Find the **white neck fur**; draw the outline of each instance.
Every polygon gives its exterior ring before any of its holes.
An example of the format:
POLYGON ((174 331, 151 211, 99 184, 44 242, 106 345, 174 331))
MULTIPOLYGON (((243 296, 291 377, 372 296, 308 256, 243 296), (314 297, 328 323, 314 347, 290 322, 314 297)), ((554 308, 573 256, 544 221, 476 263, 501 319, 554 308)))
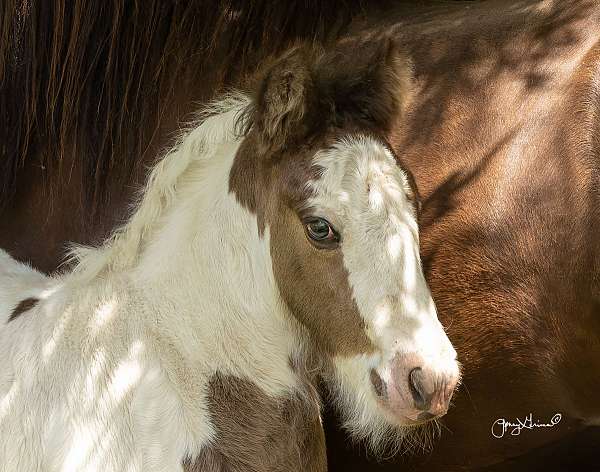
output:
POLYGON ((235 134, 236 117, 248 104, 248 97, 233 95, 209 108, 210 117, 184 137, 179 144, 153 170, 137 210, 127 224, 115 233, 101 249, 75 248, 71 254, 78 262, 74 276, 82 280, 126 274, 131 286, 146 302, 161 329, 160 335, 168 337, 186 359, 208 376, 217 371, 240 376, 249 376, 268 393, 275 395, 288 391, 297 381, 289 367, 289 357, 297 355, 300 348, 298 329, 280 297, 271 266, 269 230, 259 235, 256 217, 242 206, 229 191, 229 174, 240 140, 235 134))

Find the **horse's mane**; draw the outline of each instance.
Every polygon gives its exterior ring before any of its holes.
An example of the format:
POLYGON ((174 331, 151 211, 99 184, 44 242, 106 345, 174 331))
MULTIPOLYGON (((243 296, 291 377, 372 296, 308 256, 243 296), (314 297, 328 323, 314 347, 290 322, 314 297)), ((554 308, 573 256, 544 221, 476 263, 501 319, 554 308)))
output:
POLYGON ((95 203, 109 178, 124 181, 149 150, 150 143, 164 125, 166 109, 177 88, 183 88, 206 76, 207 90, 193 98, 205 100, 212 98, 215 91, 231 86, 234 79, 255 66, 266 55, 276 54, 294 41, 309 40, 320 42, 335 38, 367 4, 367 0, 296 0, 283 3, 270 0, 147 0, 143 2, 82 0, 66 1, 4 0, 0 6, 0 206, 9 202, 15 191, 18 171, 27 161, 44 168, 50 177, 65 166, 65 156, 76 158, 82 169, 83 184, 95 203))
POLYGON ((240 132, 249 128, 249 124, 243 122, 252 116, 247 112, 251 105, 250 97, 240 92, 231 92, 222 98, 209 104, 200 112, 197 122, 190 124, 187 131, 183 132, 178 143, 159 160, 153 168, 132 215, 126 224, 115 230, 100 248, 73 245, 66 260, 81 277, 88 280, 107 269, 121 269, 129 267, 136 259, 148 233, 171 206, 175 198, 177 184, 190 168, 200 165, 213 154, 214 150, 221 144, 241 138, 240 132))

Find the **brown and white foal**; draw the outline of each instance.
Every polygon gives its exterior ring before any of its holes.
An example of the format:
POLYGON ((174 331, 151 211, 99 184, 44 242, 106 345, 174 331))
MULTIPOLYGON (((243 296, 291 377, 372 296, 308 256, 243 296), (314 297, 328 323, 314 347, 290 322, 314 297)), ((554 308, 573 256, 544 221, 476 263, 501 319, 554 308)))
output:
POLYGON ((75 248, 75 270, 50 279, 0 253, 0 470, 5 471, 159 471, 190 470, 281 471, 326 469, 324 443, 314 385, 319 374, 336 394, 350 430, 375 444, 410 431, 410 427, 445 413, 459 376, 455 352, 441 327, 420 266, 415 188, 384 139, 402 105, 402 87, 409 87, 404 63, 388 43, 364 45, 350 61, 339 50, 325 54, 298 47, 268 67, 251 95, 233 94, 212 106, 209 114, 154 167, 140 202, 129 221, 100 248, 75 248))

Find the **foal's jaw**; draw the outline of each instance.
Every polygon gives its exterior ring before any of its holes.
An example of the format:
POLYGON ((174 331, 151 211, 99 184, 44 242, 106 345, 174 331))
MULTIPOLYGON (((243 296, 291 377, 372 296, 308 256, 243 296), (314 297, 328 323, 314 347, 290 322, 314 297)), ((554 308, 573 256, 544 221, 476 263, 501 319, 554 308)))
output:
POLYGON ((451 344, 438 320, 433 301, 427 290, 426 297, 430 301, 424 305, 429 308, 417 314, 401 312, 395 317, 389 317, 390 322, 380 328, 380 345, 384 354, 377 366, 372 368, 369 377, 378 402, 391 420, 403 425, 419 424, 444 415, 448 410, 453 393, 458 384, 460 375, 456 352, 451 344))
POLYGON ((397 427, 415 426, 443 416, 448 410, 452 396, 459 382, 460 374, 456 353, 437 318, 433 301, 429 305, 432 309, 418 314, 404 312, 400 299, 395 305, 397 310, 390 308, 388 316, 375 318, 381 325, 377 327, 366 325, 375 348, 373 353, 347 358, 339 357, 335 359, 338 383, 348 397, 352 397, 351 391, 358 392, 357 397, 363 408, 372 410, 372 415, 366 418, 375 425, 380 420, 397 427))
POLYGON ((341 356, 334 358, 334 382, 342 411, 346 413, 346 426, 359 436, 377 435, 383 429, 411 427, 425 423, 445 415, 448 410, 452 396, 459 382, 460 372, 455 352, 440 326, 440 335, 433 338, 442 348, 435 354, 422 349, 407 351, 395 346, 391 349, 379 348, 373 353, 346 357, 341 356))

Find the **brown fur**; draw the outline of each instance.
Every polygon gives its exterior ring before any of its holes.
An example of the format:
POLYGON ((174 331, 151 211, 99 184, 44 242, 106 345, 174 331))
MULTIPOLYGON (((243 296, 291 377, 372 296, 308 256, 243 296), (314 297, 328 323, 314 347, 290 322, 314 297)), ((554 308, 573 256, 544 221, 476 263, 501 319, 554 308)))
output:
POLYGON ((286 472, 294 471, 303 472, 323 472, 327 470, 325 447, 325 440, 320 422, 318 399, 309 395, 307 399, 300 396, 290 398, 274 399, 266 395, 250 380, 216 374, 209 383, 208 406, 217 437, 213 445, 205 448, 199 456, 185 461, 183 465, 186 472, 286 472))
MULTIPOLYGON (((0 216, 0 246, 46 270, 57 269, 65 241, 96 243, 125 214, 131 193, 144 174, 117 179, 133 158, 141 169, 169 142, 169 136, 197 105, 275 51, 305 37, 335 37, 347 32, 360 38, 392 27, 403 51, 412 58, 415 83, 404 121, 394 128, 396 151, 413 172, 424 197, 422 244, 429 282, 444 325, 464 365, 464 384, 443 422, 442 435, 430 454, 400 457, 381 465, 350 444, 331 416, 325 418, 331 471, 423 470, 436 471, 471 470, 497 463, 490 471, 589 470, 597 463, 598 428, 586 430, 587 441, 581 441, 582 415, 596 412, 599 388, 600 250, 599 148, 600 144, 597 82, 599 5, 594 0, 449 2, 365 2, 363 13, 354 1, 348 11, 337 2, 318 2, 326 12, 311 5, 245 2, 239 21, 227 8, 206 9, 202 14, 185 16, 169 4, 166 15, 155 15, 156 8, 166 2, 152 2, 134 18, 119 2, 95 2, 78 12, 80 30, 60 2, 30 3, 31 16, 21 17, 23 2, 3 1, 0 34, 0 125, 1 178, 10 179, 17 173, 16 193, 0 216), (560 409, 565 415, 559 427, 500 441, 490 436, 489 427, 494 418, 519 416, 530 410, 542 419, 560 409), (104 177, 104 192, 110 199, 94 217, 86 200, 93 188, 80 180, 96 167, 104 177), (236 48, 218 34, 206 66, 197 67, 203 53, 194 34, 207 28, 221 31, 229 24, 236 48), (40 162, 58 167, 58 155, 46 150, 55 148, 77 128, 78 153, 67 147, 61 158, 63 174, 39 167, 40 162), (512 146, 517 150, 529 141, 532 145, 517 156, 528 172, 511 176, 502 164, 512 146), (107 44, 87 81, 83 81, 82 59, 95 60, 95 44, 107 44), (53 56, 59 74, 70 87, 47 89, 53 56), (48 115, 46 102, 56 104, 56 110, 76 107, 77 113, 48 115), (113 158, 112 167, 96 156, 101 147, 113 158), (224 20, 218 24, 207 21, 216 11, 224 20), (156 67, 168 60, 179 65, 174 69, 156 67), (132 70, 131 83, 115 72, 132 70), (167 50, 164 39, 174 30, 173 35, 167 50), (83 36, 95 22, 94 34, 83 36), (129 37, 122 32, 136 24, 129 37), (134 151, 138 141, 145 155, 134 151), (63 25, 61 29, 47 26, 52 22, 63 25), (348 28, 350 15, 358 20, 348 28)), ((358 53, 348 59, 360 62, 358 53)))
POLYGON ((101 205, 107 196, 107 179, 128 179, 143 157, 154 158, 154 140, 169 120, 177 120, 182 109, 189 109, 194 100, 207 100, 215 89, 229 84, 232 78, 254 67, 266 54, 278 52, 297 39, 326 40, 339 34, 361 10, 364 1, 289 1, 283 10, 278 3, 266 0, 232 1, 198 1, 150 0, 138 3, 121 0, 110 2, 80 0, 74 4, 66 0, 46 1, 5 0, 0 7, 0 110, 0 205, 7 204, 14 195, 20 169, 29 162, 45 169, 47 177, 57 174, 79 180, 85 190, 82 199, 95 207, 101 205), (77 166, 67 158, 69 154, 79 155, 77 166), (171 111, 162 104, 171 102, 175 105, 171 111), (210 88, 203 87, 210 76, 210 88), (144 126, 132 126, 131 119, 144 126), (130 156, 116 162, 116 156, 130 156))
POLYGON ((36 306, 40 299, 32 298, 28 298, 21 301, 13 310, 7 321, 10 322, 14 320, 24 313, 30 310, 36 306))
POLYGON ((271 252, 274 272, 283 297, 291 311, 308 330, 318 346, 329 355, 349 355, 371 352, 373 348, 353 298, 340 250, 318 250, 309 243, 305 235, 302 219, 311 215, 305 200, 310 196, 304 190, 308 181, 317 178, 318 170, 313 167, 312 159, 318 150, 326 148, 338 138, 351 132, 383 135, 401 110, 404 82, 398 81, 399 71, 407 67, 389 38, 373 38, 367 42, 345 42, 329 52, 320 51, 308 46, 295 48, 261 74, 252 115, 246 117, 248 134, 236 158, 230 177, 230 189, 242 203, 257 214, 261 231, 268 225, 271 231, 271 252), (356 63, 342 60, 352 51, 359 51, 362 60, 356 63))
MULTIPOLYGON (((442 421, 445 427, 431 454, 399 457, 379 465, 348 444, 331 419, 326 420, 330 469, 347 471, 422 470, 449 471, 475 470, 511 459, 493 470, 589 470, 599 462, 595 450, 577 447, 575 432, 583 430, 583 419, 600 417, 600 312, 593 280, 598 276, 600 212, 600 148, 598 144, 598 68, 600 64, 600 4, 586 1, 536 2, 495 2, 477 4, 467 10, 446 5, 413 14, 408 25, 405 20, 395 37, 413 59, 416 87, 404 121, 395 131, 394 148, 413 172, 423 199, 421 246, 426 275, 442 322, 461 359, 464 385, 453 398, 454 405, 442 421), (519 437, 494 438, 489 431, 496 418, 519 419, 530 413, 543 422, 559 411, 564 417, 557 427, 523 432, 519 437), (571 448, 548 447, 519 467, 518 456, 563 439, 571 444, 571 448)), ((403 21, 402 15, 386 18, 391 23, 403 21)))

